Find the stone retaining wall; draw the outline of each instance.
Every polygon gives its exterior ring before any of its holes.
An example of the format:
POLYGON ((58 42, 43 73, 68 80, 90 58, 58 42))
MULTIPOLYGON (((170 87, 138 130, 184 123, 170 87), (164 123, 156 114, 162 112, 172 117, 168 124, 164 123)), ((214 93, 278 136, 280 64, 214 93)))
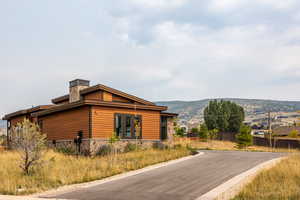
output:
MULTIPOLYGON (((93 155, 97 154, 97 153, 102 146, 109 144, 109 141, 104 139, 83 139, 80 147, 81 151, 81 154, 88 155, 93 155)), ((121 140, 115 143, 114 144, 114 145, 118 151, 124 151, 125 146, 129 143, 136 144, 141 148, 148 148, 152 147, 153 143, 158 143, 161 141, 157 140, 137 140, 131 139, 133 140, 121 140)), ((77 152, 76 144, 75 144, 73 140, 57 140, 54 145, 53 141, 48 141, 48 147, 53 148, 64 149, 68 149, 72 151, 77 152)))

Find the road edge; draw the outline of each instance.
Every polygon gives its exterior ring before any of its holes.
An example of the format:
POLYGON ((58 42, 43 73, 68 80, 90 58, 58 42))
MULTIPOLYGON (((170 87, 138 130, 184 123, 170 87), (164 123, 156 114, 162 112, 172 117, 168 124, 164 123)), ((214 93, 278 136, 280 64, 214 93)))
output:
POLYGON ((269 169, 274 166, 281 161, 287 157, 279 157, 281 158, 276 158, 265 162, 258 165, 238 175, 227 181, 213 189, 201 196, 195 199, 198 200, 229 200, 233 198, 240 192, 243 187, 254 179, 260 171, 269 169))
MULTIPOLYGON (((168 161, 159 163, 152 165, 136 170, 127 172, 112 176, 99 180, 84 183, 68 185, 59 187, 59 188, 46 191, 45 192, 37 193, 27 196, 23 196, 24 198, 26 197, 26 200, 38 200, 35 198, 42 198, 42 196, 46 197, 49 199, 50 196, 54 195, 58 195, 73 191, 82 188, 86 188, 91 187, 118 180, 125 178, 143 173, 163 167, 164 167, 178 163, 198 157, 204 155, 204 152, 199 151, 199 153, 195 155, 191 155, 180 158, 173 160, 168 161), (32 199, 27 199, 30 198, 32 199)), ((2 200, 1 195, 0 196, 0 200, 2 200)))

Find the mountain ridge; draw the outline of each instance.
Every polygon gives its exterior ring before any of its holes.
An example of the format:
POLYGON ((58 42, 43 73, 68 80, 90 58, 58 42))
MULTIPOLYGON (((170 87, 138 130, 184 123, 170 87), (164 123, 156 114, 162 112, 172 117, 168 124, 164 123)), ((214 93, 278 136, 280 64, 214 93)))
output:
POLYGON ((269 111, 274 112, 295 112, 300 110, 300 101, 279 100, 263 99, 256 99, 234 98, 216 98, 214 99, 207 99, 187 101, 173 100, 175 101, 157 101, 156 104, 169 107, 168 112, 174 112, 179 114, 179 118, 186 119, 188 120, 194 118, 199 118, 203 113, 204 108, 208 105, 209 101, 214 100, 225 100, 234 102, 244 107, 245 111, 247 115, 253 115, 265 113, 269 111))

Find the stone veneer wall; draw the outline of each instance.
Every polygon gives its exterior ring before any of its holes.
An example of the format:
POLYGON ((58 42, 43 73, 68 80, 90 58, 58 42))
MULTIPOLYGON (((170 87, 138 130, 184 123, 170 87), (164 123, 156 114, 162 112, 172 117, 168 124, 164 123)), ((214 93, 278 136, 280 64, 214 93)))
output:
MULTIPOLYGON (((108 144, 108 140, 102 139, 84 139, 82 140, 81 149, 81 153, 85 155, 95 155, 99 150, 101 146, 106 145, 108 144)), ((140 147, 145 148, 151 148, 153 143, 161 142, 158 140, 137 140, 131 139, 133 140, 121 140, 117 142, 114 144, 116 148, 120 151, 123 151, 125 147, 128 143, 136 144, 137 143, 140 147)), ((73 140, 57 140, 55 146, 52 141, 48 141, 48 147, 53 148, 66 148, 70 149, 75 152, 76 150, 76 146, 73 140)))

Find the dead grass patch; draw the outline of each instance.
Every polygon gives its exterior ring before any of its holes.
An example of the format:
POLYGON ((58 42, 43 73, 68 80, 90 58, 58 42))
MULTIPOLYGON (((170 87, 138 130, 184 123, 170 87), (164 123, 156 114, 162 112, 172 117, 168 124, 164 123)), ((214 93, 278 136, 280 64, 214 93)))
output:
POLYGON ((252 151, 271 152, 285 152, 296 153, 300 151, 297 149, 291 149, 277 148, 273 148, 261 146, 250 146, 244 149, 240 149, 237 147, 237 143, 232 142, 228 141, 210 140, 212 141, 200 141, 196 140, 194 141, 190 141, 190 145, 194 148, 196 148, 202 150, 227 150, 246 151, 252 151))
POLYGON ((300 200, 300 154, 296 154, 298 155, 293 155, 283 160, 271 169, 265 170, 258 174, 254 180, 250 183, 244 187, 244 188, 233 200, 300 200))
POLYGON ((19 195, 30 194, 47 190, 61 186, 66 185, 91 181, 97 180, 114 175, 132 170, 138 169, 150 165, 186 156, 190 154, 190 151, 186 148, 173 149, 159 150, 151 149, 143 151, 137 151, 116 155, 112 164, 110 156, 98 157, 83 157, 69 156, 52 151, 47 151, 44 161, 42 165, 36 167, 34 172, 29 176, 25 175, 18 166, 19 165, 18 154, 14 152, 0 152, 0 178, 1 182, 0 187, 0 194, 19 195))

